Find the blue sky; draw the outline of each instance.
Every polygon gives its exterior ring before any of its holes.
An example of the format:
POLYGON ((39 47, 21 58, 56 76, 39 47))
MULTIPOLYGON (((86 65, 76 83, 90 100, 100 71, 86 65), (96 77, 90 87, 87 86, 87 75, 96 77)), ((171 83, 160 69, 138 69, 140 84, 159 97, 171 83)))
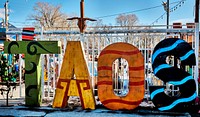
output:
MULTIPOLYGON (((86 17, 95 18, 101 18, 103 21, 103 23, 108 25, 110 24, 115 25, 115 19, 117 15, 114 14, 127 13, 125 12, 133 13, 137 15, 139 19, 139 24, 144 25, 149 25, 153 23, 158 24, 166 24, 166 15, 163 15, 165 12, 163 7, 162 5, 162 1, 168 1, 166 0, 84 0, 85 2, 85 15, 86 17), (149 10, 141 10, 147 8, 149 10), (103 16, 110 16, 108 17, 101 17, 103 16), (157 21, 155 20, 158 19, 157 21)), ((19 27, 21 27, 26 24, 30 23, 27 16, 34 12, 33 11, 33 6, 34 6, 36 2, 46 2, 57 5, 62 5, 62 12, 68 14, 75 14, 79 16, 79 12, 80 10, 79 6, 80 0, 9 0, 9 9, 11 10, 9 19, 10 23, 11 23, 19 27)), ((193 22, 194 20, 194 8, 195 0, 184 0, 185 2, 180 6, 179 4, 176 10, 170 13, 170 23, 180 21, 184 23, 187 22, 193 22)), ((3 17, 2 13, 3 15, 4 4, 6 0, 0 0, 0 17, 3 17)), ((181 0, 170 0, 170 8, 176 8, 173 6, 176 6, 181 0)))

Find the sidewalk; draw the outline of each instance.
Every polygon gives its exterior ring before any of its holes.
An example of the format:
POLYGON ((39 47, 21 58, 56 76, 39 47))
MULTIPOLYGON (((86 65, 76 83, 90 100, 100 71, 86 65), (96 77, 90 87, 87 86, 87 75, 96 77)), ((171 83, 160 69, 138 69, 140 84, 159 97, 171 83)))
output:
POLYGON ((200 117, 200 114, 196 113, 180 112, 163 112, 159 111, 154 108, 149 108, 152 106, 144 107, 146 106, 145 102, 142 102, 138 108, 130 111, 115 111, 107 109, 101 105, 97 105, 96 109, 94 110, 83 110, 81 106, 73 105, 73 106, 62 109, 58 108, 52 108, 51 105, 52 102, 48 100, 43 101, 43 103, 41 107, 28 107, 24 106, 25 104, 25 100, 24 102, 25 96, 24 85, 22 85, 22 95, 20 98, 19 86, 17 86, 13 93, 13 97, 9 99, 9 105, 7 108, 6 104, 6 100, 5 98, 6 94, 0 95, 0 117, 11 116, 31 116, 50 117, 99 117, 145 117, 143 116, 150 117, 167 117, 171 116, 182 117, 200 117))
POLYGON ((31 108, 23 106, 15 106, 11 107, 0 107, 0 116, 4 116, 2 117, 9 116, 31 116, 50 117, 91 117, 145 117, 143 116, 150 117, 168 117, 172 116, 181 117, 198 117, 198 114, 183 113, 173 112, 163 112, 152 110, 146 109, 142 109, 142 108, 129 111, 115 111, 109 110, 105 108, 98 107, 97 109, 93 110, 84 110, 80 107, 77 107, 72 110, 73 109, 66 108, 62 109, 47 107, 37 107, 31 108))
MULTIPOLYGON (((21 87, 22 91, 21 92, 21 97, 20 94, 20 86, 16 86, 16 87, 11 86, 11 89, 9 93, 8 101, 8 105, 11 106, 16 106, 25 104, 25 84, 22 84, 21 87)), ((6 106, 6 100, 7 92, 5 91, 1 92, 3 91, 0 91, 0 106, 6 106)), ((1 86, 1 88, 6 88, 4 89, 8 88, 5 86, 1 86)))

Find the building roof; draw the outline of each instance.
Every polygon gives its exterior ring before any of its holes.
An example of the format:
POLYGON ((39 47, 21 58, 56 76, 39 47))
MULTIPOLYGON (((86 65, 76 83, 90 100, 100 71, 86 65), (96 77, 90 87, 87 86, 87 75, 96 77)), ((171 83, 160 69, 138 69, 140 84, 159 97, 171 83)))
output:
MULTIPOLYGON (((9 28, 13 29, 14 28, 18 28, 13 25, 9 23, 8 29, 9 28)), ((0 28, 3 28, 3 22, 0 22, 0 28)))

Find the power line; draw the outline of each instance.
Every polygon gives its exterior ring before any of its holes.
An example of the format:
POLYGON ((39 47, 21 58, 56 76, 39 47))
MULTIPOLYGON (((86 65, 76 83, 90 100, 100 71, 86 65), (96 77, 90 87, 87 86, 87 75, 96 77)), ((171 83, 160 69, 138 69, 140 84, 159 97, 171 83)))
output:
POLYGON ((152 9, 157 8, 162 6, 160 5, 158 6, 156 6, 142 9, 132 11, 120 13, 112 14, 113 15, 108 15, 97 17, 95 18, 102 18, 116 16, 122 14, 129 14, 130 13, 143 11, 152 9))
POLYGON ((10 22, 15 23, 19 23, 23 24, 26 23, 32 23, 34 22, 29 22, 23 21, 25 22, 15 21, 11 21, 10 22))
MULTIPOLYGON (((162 5, 158 5, 156 6, 150 7, 136 10, 132 11, 125 12, 119 13, 108 15, 97 17, 94 18, 100 19, 108 17, 116 16, 122 14, 130 14, 131 13, 144 11, 153 9, 161 7, 164 7, 162 5)), ((170 3, 171 4, 179 3, 173 7, 175 10, 174 9, 174 12, 177 8, 176 9, 174 7, 177 7, 179 4, 180 3, 184 1, 185 1, 187 0, 183 0, 179 1, 170 3)), ((166 12, 163 14, 152 23, 150 24, 154 25, 154 23, 157 23, 159 19, 163 18, 166 13, 166 12)), ((32 22, 23 22, 15 21, 11 21, 9 22, 16 23, 22 23, 20 24, 28 23, 26 24, 30 23, 34 23, 32 22)), ((173 9, 170 9, 170 11, 171 13, 173 9)))
MULTIPOLYGON (((119 13, 108 15, 96 17, 95 18, 99 19, 109 17, 115 16, 123 14, 128 14, 136 12, 146 11, 147 10, 151 10, 156 8, 163 7, 162 5, 158 5, 156 6, 150 7, 148 8, 140 9, 132 11, 119 13)), ((170 3, 171 4, 179 3, 181 1, 170 3)))
MULTIPOLYGON (((175 2, 179 4, 177 4, 173 7, 171 8, 169 12, 173 12, 177 10, 179 6, 180 8, 184 3, 186 0, 182 0, 178 2, 175 2)), ((153 22, 150 24, 153 25, 158 22, 159 19, 163 19, 164 15, 168 12, 166 12, 164 13, 153 22)), ((171 2, 171 4, 172 4, 172 3, 171 2)))

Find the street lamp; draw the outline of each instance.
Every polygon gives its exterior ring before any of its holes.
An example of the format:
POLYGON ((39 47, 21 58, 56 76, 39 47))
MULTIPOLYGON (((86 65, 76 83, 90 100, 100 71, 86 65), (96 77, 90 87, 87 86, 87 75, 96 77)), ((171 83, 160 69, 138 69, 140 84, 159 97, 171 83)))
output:
POLYGON ((167 30, 169 27, 169 11, 170 13, 169 8, 169 0, 166 1, 168 2, 163 2, 162 6, 163 4, 164 8, 165 12, 166 10, 167 16, 167 30))

